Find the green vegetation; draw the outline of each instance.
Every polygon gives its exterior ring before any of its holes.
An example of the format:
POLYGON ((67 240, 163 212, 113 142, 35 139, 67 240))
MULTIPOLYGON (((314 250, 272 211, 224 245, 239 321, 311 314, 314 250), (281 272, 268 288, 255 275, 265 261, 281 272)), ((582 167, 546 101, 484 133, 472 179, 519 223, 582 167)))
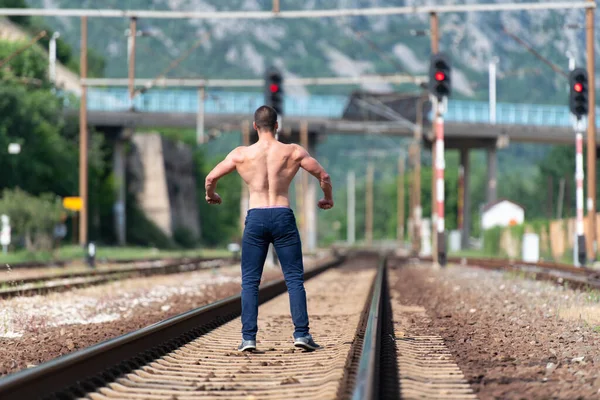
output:
MULTIPOLYGON (((0 190, 20 188, 28 200, 24 201, 23 209, 37 203, 30 196, 68 196, 78 193, 78 121, 63 118, 64 101, 53 94, 47 78, 47 57, 36 46, 12 60, 8 67, 0 71, 0 170, 9 172, 0 174, 0 190), (15 156, 7 154, 7 145, 13 142, 22 143, 22 153, 15 156)), ((241 142, 239 133, 227 133, 194 151, 197 196, 202 229, 200 244, 186 232, 178 229, 171 240, 144 216, 130 194, 127 200, 127 233, 130 244, 168 249, 189 248, 200 245, 219 246, 239 239, 241 180, 234 174, 221 180, 217 189, 225 201, 218 208, 204 203, 204 176, 230 150, 241 142)), ((499 151, 498 195, 520 203, 525 207, 527 220, 555 217, 556 204, 548 202, 558 197, 559 181, 564 178, 568 182, 562 216, 574 215, 573 178, 574 155, 573 146, 552 146, 511 144, 508 149, 499 151), (554 184, 548 191, 549 177, 554 184)), ((316 155, 331 175, 334 186, 336 206, 330 211, 318 210, 319 240, 322 246, 346 239, 346 172, 354 170, 357 177, 357 240, 364 239, 365 179, 367 156, 347 156, 348 151, 373 148, 380 149, 407 148, 407 140, 374 136, 329 135, 318 147, 316 155)), ((111 146, 102 136, 91 131, 89 192, 90 196, 89 228, 90 239, 105 245, 114 243, 113 211, 114 195, 114 179, 110 168, 112 160, 111 146)), ((308 54, 320 54, 318 40, 311 40, 316 34, 321 38, 335 37, 339 49, 352 49, 352 58, 372 61, 376 70, 382 73, 398 72, 389 64, 373 56, 372 49, 351 36, 339 38, 338 25, 289 21, 285 27, 291 31, 281 40, 281 48, 297 48, 297 37, 304 37, 303 46, 308 54)), ((374 236, 375 240, 394 238, 396 234, 396 175, 397 155, 391 155, 376 159, 374 236)), ((224 62, 224 55, 234 39, 226 37, 200 49, 172 73, 178 76, 247 77, 239 68, 224 62)), ((109 76, 124 76, 125 66, 123 30, 127 24, 118 20, 90 19, 90 47, 100 53, 115 55, 107 60, 106 69, 109 76)), ((153 77, 173 59, 168 51, 163 51, 165 44, 158 37, 145 37, 138 42, 138 77, 153 77)), ((479 236, 479 209, 485 201, 486 165, 484 151, 472 151, 471 156, 471 215, 473 235, 479 236)), ((448 150, 446 160, 446 223, 448 231, 457 227, 457 208, 458 153, 448 150)), ((61 30, 62 35, 58 42, 58 59, 74 70, 78 71, 76 50, 78 43, 78 24, 73 20, 71 26, 61 30)), ((323 76, 323 71, 329 71, 328 60, 317 57, 288 57, 286 66, 290 72, 303 76, 323 76)), ((179 49, 186 49, 196 37, 188 34, 188 26, 167 21, 154 21, 155 27, 175 41, 179 49)), ((431 214, 431 153, 424 151, 421 181, 423 216, 431 214)), ((419 28, 418 22, 403 24, 390 24, 386 34, 374 38, 384 49, 391 49, 409 28, 419 28)), ((64 22, 53 19, 14 17, 13 21, 34 34, 49 26, 59 26, 64 22)), ((164 136, 193 145, 195 133, 189 130, 161 129, 164 136)), ((522 80, 499 81, 499 92, 508 97, 522 97, 522 90, 513 90, 512 85, 522 85, 522 80)), ((502 256, 497 248, 500 232, 487 232, 485 255, 502 256)), ((91 52, 90 57, 91 76, 102 75, 105 63, 91 52)), ((40 1, 0 0, 0 7, 22 7, 28 4, 39 6, 40 1)), ((60 7, 95 7, 93 1, 67 0, 61 2, 60 7)), ((23 44, 0 42, 0 60, 23 44)), ((250 43, 267 58, 274 52, 263 43, 250 43)), ((539 91, 531 91, 529 100, 540 100, 553 97, 539 91)), ((426 59, 427 46, 414 46, 417 58, 426 59)), ((129 8, 144 8, 148 5, 141 0, 131 0, 129 8)), ((352 19, 352 26, 359 31, 368 20, 352 19)), ((121 4, 115 0, 106 0, 101 7, 117 7, 121 4)), ((405 45, 412 46, 425 38, 407 38, 405 45)), ((407 188, 405 202, 405 216, 409 215, 409 192, 407 188)), ((404 179, 408 189, 413 177, 408 171, 404 179)), ((487 88, 477 88, 477 97, 482 97, 487 88)), ((24 225, 14 231, 26 236, 24 225)), ((547 225, 540 223, 533 228, 540 231, 547 225)), ((347 93, 349 88, 335 88, 340 93, 347 93)), ((291 198, 293 204, 296 197, 292 186, 291 198)), ((70 232, 65 242, 72 241, 70 232)), ((70 215, 66 222, 71 227, 70 215)))
POLYGON ((54 227, 63 213, 63 208, 59 197, 49 193, 45 193, 37 197, 31 195, 19 189, 14 190, 5 190, 0 199, 0 210, 11 217, 11 225, 15 227, 12 234, 16 237, 20 237, 24 239, 25 248, 29 251, 51 250, 53 243, 52 235, 54 227))
MULTIPOLYGON (((138 259, 159 257, 163 258, 174 257, 189 257, 193 256, 208 257, 224 257, 232 255, 227 250, 219 248, 214 249, 172 250, 163 250, 155 248, 141 247, 97 247, 97 260, 108 259, 115 260, 138 259)), ((7 264, 31 261, 53 261, 81 259, 85 258, 85 251, 80 246, 72 245, 66 245, 61 247, 53 252, 49 251, 30 252, 26 250, 21 250, 4 255, 0 253, 0 265, 3 269, 6 263, 7 264)))
MULTIPOLYGON (((49 28, 42 18, 23 16, 11 16, 8 18, 33 36, 44 30, 47 32, 46 36, 39 40, 38 44, 45 49, 48 49, 50 39, 55 31, 49 28)), ((68 68, 79 74, 79 58, 77 54, 74 54, 69 44, 63 39, 59 37, 56 42, 56 52, 57 60, 68 68)), ((106 60, 93 49, 88 49, 88 75, 91 77, 103 77, 106 64, 106 60)), ((0 0, 0 8, 28 8, 28 3, 24 0, 0 0)), ((39 47, 35 49, 39 52, 39 47)))

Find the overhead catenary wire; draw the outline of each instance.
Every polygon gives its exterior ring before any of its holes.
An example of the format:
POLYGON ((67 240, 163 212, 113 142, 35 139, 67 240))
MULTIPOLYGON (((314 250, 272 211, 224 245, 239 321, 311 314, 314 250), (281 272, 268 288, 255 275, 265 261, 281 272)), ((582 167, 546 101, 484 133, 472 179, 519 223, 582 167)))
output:
POLYGON ((131 10, 111 9, 101 10, 79 9, 21 8, 0 8, 0 15, 9 16, 51 16, 74 17, 130 18, 179 19, 269 19, 328 18, 358 16, 370 16, 445 13, 513 11, 539 10, 582 9, 592 9, 596 8, 595 2, 578 1, 564 1, 560 2, 473 4, 411 6, 399 7, 379 7, 344 9, 300 10, 280 11, 276 13, 269 11, 182 11, 150 10, 131 10))
POLYGON ((156 77, 149 82, 141 89, 136 90, 133 97, 135 98, 138 94, 142 93, 151 88, 160 80, 165 78, 168 73, 175 68, 182 62, 186 59, 201 45, 206 42, 210 36, 210 33, 205 33, 202 37, 195 42, 185 53, 176 59, 171 62, 167 68, 156 77))
POLYGON ((394 67, 412 77, 413 77, 414 81, 418 84, 417 79, 409 72, 396 60, 390 56, 374 42, 364 35, 364 32, 357 32, 349 28, 348 28, 357 38, 367 43, 370 48, 383 60, 394 66, 394 67))
POLYGON ((505 29, 502 31, 514 40, 521 45, 532 54, 551 68, 556 72, 568 79, 568 74, 560 68, 536 51, 533 47, 517 36, 511 33, 505 29))
POLYGON ((0 68, 2 68, 3 67, 13 59, 31 47, 40 40, 47 35, 47 31, 43 30, 26 44, 15 51, 2 60, 0 60, 0 68))

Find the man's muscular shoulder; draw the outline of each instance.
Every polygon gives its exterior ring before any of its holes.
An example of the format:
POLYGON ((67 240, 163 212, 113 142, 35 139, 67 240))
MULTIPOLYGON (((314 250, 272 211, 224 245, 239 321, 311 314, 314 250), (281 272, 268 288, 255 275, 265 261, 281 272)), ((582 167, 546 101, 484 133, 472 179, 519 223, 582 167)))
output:
POLYGON ((306 157, 308 154, 306 150, 301 146, 297 144, 290 144, 291 153, 292 153, 292 158, 297 161, 299 161, 306 157))
POLYGON ((245 153, 248 147, 246 146, 238 146, 230 152, 228 157, 231 158, 234 163, 240 163, 244 161, 245 157, 245 153))

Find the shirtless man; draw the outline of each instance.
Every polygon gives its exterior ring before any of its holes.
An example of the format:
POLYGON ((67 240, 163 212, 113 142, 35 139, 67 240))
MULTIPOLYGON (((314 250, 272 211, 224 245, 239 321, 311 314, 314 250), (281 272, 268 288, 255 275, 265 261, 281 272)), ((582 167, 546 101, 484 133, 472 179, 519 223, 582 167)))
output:
POLYGON ((319 163, 301 146, 294 144, 283 144, 274 138, 278 127, 276 111, 269 106, 261 106, 255 111, 253 127, 258 133, 258 142, 248 147, 237 147, 207 175, 205 184, 206 200, 209 204, 221 204, 222 200, 215 191, 218 179, 236 170, 249 188, 249 210, 245 220, 245 227, 243 236, 241 265, 242 271, 242 341, 237 350, 244 351, 256 349, 256 343, 258 307, 258 290, 269 245, 273 243, 283 271, 289 295, 291 315, 295 328, 293 336, 295 346, 308 350, 314 350, 321 347, 314 342, 310 333, 303 273, 304 274, 301 242, 294 215, 290 207, 288 190, 292 180, 301 167, 319 180, 325 197, 318 202, 318 207, 326 210, 333 207, 332 188, 330 177, 319 163))

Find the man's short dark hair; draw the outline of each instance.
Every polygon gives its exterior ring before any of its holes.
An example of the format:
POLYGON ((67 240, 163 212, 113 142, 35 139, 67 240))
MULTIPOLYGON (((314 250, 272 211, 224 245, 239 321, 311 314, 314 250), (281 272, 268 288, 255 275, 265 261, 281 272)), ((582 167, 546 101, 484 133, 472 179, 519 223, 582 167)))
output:
POLYGON ((256 124, 258 130, 264 131, 275 132, 275 125, 277 122, 277 112, 271 107, 264 105, 256 109, 254 116, 254 121, 256 124))

